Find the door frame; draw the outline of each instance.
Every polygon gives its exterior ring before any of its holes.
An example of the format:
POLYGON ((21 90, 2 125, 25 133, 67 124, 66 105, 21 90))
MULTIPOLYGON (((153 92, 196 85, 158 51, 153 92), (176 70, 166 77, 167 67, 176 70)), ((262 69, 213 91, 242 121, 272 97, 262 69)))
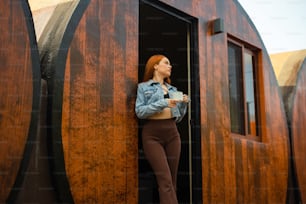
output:
POLYGON ((185 22, 189 25, 189 43, 190 49, 188 50, 189 58, 189 66, 188 71, 191 75, 187 76, 189 82, 188 83, 190 93, 191 103, 190 101, 191 109, 189 109, 190 115, 190 131, 192 141, 190 145, 192 146, 191 150, 191 162, 192 176, 191 180, 192 184, 191 188, 190 197, 192 203, 202 203, 202 165, 201 142, 201 132, 200 109, 200 82, 199 73, 198 32, 198 19, 187 14, 171 6, 159 1, 145 0, 139 0, 139 4, 145 4, 161 11, 176 18, 185 22))

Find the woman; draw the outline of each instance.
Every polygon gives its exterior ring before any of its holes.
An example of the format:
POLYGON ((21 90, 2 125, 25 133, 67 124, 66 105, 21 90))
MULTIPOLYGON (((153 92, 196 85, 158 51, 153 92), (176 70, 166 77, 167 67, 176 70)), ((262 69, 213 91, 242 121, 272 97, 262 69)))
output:
POLYGON ((181 100, 173 98, 178 89, 170 84, 170 78, 172 67, 168 58, 163 55, 153 55, 147 62, 144 75, 144 82, 138 84, 137 95, 135 110, 137 117, 146 121, 143 127, 142 134, 142 142, 145 155, 151 166, 156 176, 159 189, 160 204, 177 204, 176 187, 177 174, 181 148, 181 142, 179 133, 175 124, 180 121, 186 113, 187 107, 189 100, 188 96, 184 94, 181 100))

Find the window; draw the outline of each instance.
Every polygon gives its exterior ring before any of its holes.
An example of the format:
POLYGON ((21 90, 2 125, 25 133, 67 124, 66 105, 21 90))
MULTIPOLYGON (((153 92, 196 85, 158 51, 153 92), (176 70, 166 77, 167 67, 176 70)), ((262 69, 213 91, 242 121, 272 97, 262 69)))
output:
POLYGON ((253 138, 259 135, 259 122, 258 112, 259 108, 257 82, 258 84, 258 70, 256 69, 257 59, 257 54, 255 50, 240 43, 229 41, 228 44, 228 72, 229 86, 230 106, 230 110, 231 132, 235 134, 246 136, 253 138))

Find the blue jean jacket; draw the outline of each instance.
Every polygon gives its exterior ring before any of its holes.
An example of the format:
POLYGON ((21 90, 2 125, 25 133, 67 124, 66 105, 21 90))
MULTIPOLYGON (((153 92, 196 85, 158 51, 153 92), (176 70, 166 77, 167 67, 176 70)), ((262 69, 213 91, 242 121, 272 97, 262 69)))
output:
MULTIPOLYGON (((166 99, 164 97, 164 93, 160 83, 156 82, 152 80, 148 80, 150 81, 140 83, 138 84, 136 104, 135 105, 135 110, 136 114, 139 119, 145 119, 154 114, 160 112, 165 108, 168 107, 168 103, 166 99)), ((187 103, 181 102, 179 102, 175 107, 171 108, 171 113, 172 115, 175 119, 177 123, 180 122, 186 113, 187 109, 187 103)), ((166 85, 168 89, 169 97, 172 98, 172 94, 177 91, 177 88, 166 83, 166 85)))

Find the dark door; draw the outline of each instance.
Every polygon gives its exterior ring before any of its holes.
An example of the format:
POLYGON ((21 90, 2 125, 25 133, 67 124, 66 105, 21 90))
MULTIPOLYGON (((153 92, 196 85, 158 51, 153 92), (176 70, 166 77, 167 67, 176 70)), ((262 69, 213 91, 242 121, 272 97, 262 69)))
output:
MULTIPOLYGON (((188 112, 182 121, 177 124, 181 136, 182 146, 178 177, 177 190, 178 199, 180 203, 201 203, 201 169, 200 148, 199 125, 199 106, 197 78, 198 69, 197 66, 196 39, 195 35, 196 21, 192 18, 173 8, 156 1, 151 1, 141 0, 139 10, 139 81, 142 81, 145 64, 149 57, 154 54, 162 54, 168 57, 172 65, 172 71, 171 80, 173 85, 191 97, 192 103, 190 104, 188 112)), ((146 160, 143 153, 141 141, 141 125, 140 123, 139 134, 139 204, 150 203, 158 203, 158 191, 155 177, 150 166, 146 160)))

